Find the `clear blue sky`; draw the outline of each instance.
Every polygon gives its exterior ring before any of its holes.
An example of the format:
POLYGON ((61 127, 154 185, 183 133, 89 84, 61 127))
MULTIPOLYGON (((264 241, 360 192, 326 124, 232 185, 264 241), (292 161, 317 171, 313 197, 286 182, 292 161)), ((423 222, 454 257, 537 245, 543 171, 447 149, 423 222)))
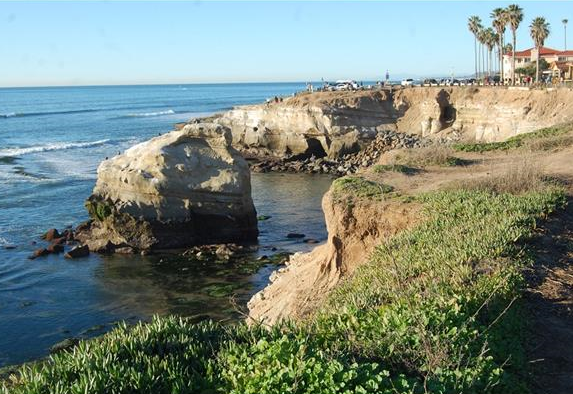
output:
MULTIPOLYGON (((0 86, 169 83, 273 81, 297 81, 350 78, 360 80, 382 79, 387 68, 392 79, 410 76, 448 75, 454 68, 456 75, 469 74, 473 69, 473 39, 467 29, 467 17, 476 13, 488 24, 491 8, 511 4, 507 2, 474 1, 470 2, 411 2, 405 1, 383 2, 209 2, 205 1, 179 2, 92 2, 78 1, 56 2, 0 1, 0 86)), ((526 16, 518 37, 518 49, 532 46, 527 27, 533 17, 544 16, 551 24, 552 31, 546 46, 563 48, 563 17, 571 20, 569 30, 573 31, 573 3, 565 1, 520 1, 526 16)), ((568 40, 573 48, 573 32, 568 40)))

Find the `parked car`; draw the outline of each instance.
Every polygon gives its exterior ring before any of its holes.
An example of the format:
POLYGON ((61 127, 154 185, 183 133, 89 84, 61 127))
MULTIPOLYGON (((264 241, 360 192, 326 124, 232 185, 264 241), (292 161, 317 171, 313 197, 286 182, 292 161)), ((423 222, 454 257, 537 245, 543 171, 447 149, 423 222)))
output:
POLYGON ((414 80, 412 79, 405 79, 401 81, 401 85, 404 86, 413 86, 414 84, 414 80))
POLYGON ((359 86, 357 82, 352 80, 339 80, 337 81, 336 82, 335 89, 340 91, 341 90, 358 90, 359 86))
POLYGON ((439 84, 437 80, 433 79, 425 79, 422 85, 425 86, 438 86, 439 84))

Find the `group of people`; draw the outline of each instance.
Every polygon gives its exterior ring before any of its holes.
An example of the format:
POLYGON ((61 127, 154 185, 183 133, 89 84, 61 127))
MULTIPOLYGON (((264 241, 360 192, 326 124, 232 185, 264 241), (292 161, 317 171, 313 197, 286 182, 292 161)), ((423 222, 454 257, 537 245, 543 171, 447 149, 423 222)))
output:
POLYGON ((267 98, 266 100, 266 104, 267 106, 273 103, 278 103, 283 101, 283 98, 281 97, 275 96, 272 98, 267 98))

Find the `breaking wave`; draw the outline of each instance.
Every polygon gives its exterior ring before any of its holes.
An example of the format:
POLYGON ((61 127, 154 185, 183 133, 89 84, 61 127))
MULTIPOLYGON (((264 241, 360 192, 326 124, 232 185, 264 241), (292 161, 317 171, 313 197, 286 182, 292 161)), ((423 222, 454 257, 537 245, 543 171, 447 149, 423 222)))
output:
POLYGON ((169 110, 163 111, 154 112, 136 113, 129 114, 119 117, 122 118, 145 117, 150 117, 167 115, 174 114, 176 112, 170 109, 169 110))
POLYGON ((0 149, 0 157, 8 157, 19 156, 27 154, 51 151, 72 149, 92 147, 106 144, 106 143, 110 142, 110 138, 91 142, 83 142, 61 143, 51 143, 43 145, 34 146, 26 147, 19 147, 3 149, 0 149))

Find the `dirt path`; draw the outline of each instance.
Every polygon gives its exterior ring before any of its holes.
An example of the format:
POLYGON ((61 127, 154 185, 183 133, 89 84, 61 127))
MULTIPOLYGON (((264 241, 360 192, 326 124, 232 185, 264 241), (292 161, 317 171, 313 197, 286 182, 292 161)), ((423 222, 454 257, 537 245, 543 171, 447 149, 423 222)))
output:
POLYGON ((532 367, 531 387, 534 394, 573 394, 573 182, 569 179, 569 199, 567 208, 548 220, 543 226, 533 245, 536 257, 536 264, 527 272, 528 286, 526 297, 527 312, 531 322, 531 330, 527 355, 532 367))

